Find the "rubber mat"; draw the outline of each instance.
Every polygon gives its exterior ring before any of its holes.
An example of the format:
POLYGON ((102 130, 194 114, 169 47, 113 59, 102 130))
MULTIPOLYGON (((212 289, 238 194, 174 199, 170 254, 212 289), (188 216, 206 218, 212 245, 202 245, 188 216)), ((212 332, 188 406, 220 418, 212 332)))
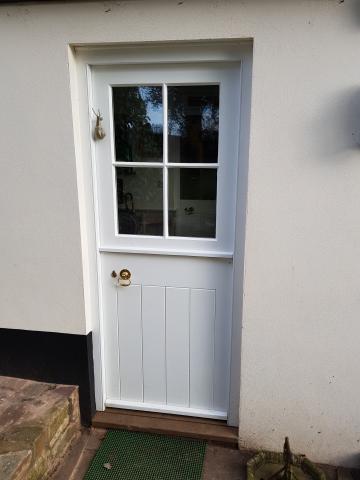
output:
POLYGON ((206 446, 206 442, 197 440, 121 430, 108 431, 83 480, 200 480, 201 476, 206 446))

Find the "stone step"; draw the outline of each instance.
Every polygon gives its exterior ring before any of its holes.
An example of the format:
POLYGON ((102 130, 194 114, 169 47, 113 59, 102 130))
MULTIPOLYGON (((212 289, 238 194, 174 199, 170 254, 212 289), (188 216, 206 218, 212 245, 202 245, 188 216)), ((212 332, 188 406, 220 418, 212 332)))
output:
POLYGON ((80 419, 78 393, 78 387, 74 386, 58 385, 0 376, 0 480, 45 480, 57 466, 60 460, 71 444, 80 435, 80 419))
POLYGON ((81 436, 77 442, 75 443, 62 460, 61 464, 51 477, 51 480, 79 480, 83 479, 87 471, 92 460, 100 446, 106 434, 106 430, 90 428, 92 429, 83 429, 81 436))

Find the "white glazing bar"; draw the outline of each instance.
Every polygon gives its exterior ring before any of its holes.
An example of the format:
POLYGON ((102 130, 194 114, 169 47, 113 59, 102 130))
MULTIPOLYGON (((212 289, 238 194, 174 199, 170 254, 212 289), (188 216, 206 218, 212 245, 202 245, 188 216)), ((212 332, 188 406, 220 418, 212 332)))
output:
POLYGON ((163 83, 163 158, 164 162, 163 175, 163 207, 164 237, 167 238, 169 234, 168 223, 168 171, 167 167, 168 163, 168 94, 167 85, 163 83))
POLYGON ((112 165, 116 167, 128 167, 126 168, 133 167, 150 167, 161 168, 163 167, 163 163, 161 162, 113 162, 113 164, 112 165))
MULTIPOLYGON (((167 168, 218 168, 219 164, 217 163, 170 163, 166 161, 167 168)), ((112 165, 116 167, 148 167, 163 168, 163 163, 161 162, 113 162, 112 165)), ((165 148, 164 153, 165 155, 165 148)))
POLYGON ((168 168, 214 168, 214 169, 218 168, 219 164, 217 163, 168 163, 168 168))

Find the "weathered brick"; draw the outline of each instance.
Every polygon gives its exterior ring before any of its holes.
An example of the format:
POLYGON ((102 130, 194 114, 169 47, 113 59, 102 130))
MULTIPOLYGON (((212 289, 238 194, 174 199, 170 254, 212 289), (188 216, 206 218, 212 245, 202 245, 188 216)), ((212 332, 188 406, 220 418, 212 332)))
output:
POLYGON ((18 480, 26 478, 28 480, 45 480, 50 472, 55 468, 60 459, 80 430, 80 421, 78 397, 78 388, 73 386, 60 386, 38 382, 0 377, 0 392, 4 393, 4 399, 0 406, 0 480, 18 480))

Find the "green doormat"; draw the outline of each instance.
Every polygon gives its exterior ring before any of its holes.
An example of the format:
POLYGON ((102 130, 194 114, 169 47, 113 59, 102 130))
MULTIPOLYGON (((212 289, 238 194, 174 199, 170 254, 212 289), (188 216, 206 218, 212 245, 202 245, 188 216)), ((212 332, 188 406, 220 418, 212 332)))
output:
POLYGON ((206 442, 197 440, 136 432, 118 430, 107 433, 83 480, 200 480, 206 446, 206 442))

